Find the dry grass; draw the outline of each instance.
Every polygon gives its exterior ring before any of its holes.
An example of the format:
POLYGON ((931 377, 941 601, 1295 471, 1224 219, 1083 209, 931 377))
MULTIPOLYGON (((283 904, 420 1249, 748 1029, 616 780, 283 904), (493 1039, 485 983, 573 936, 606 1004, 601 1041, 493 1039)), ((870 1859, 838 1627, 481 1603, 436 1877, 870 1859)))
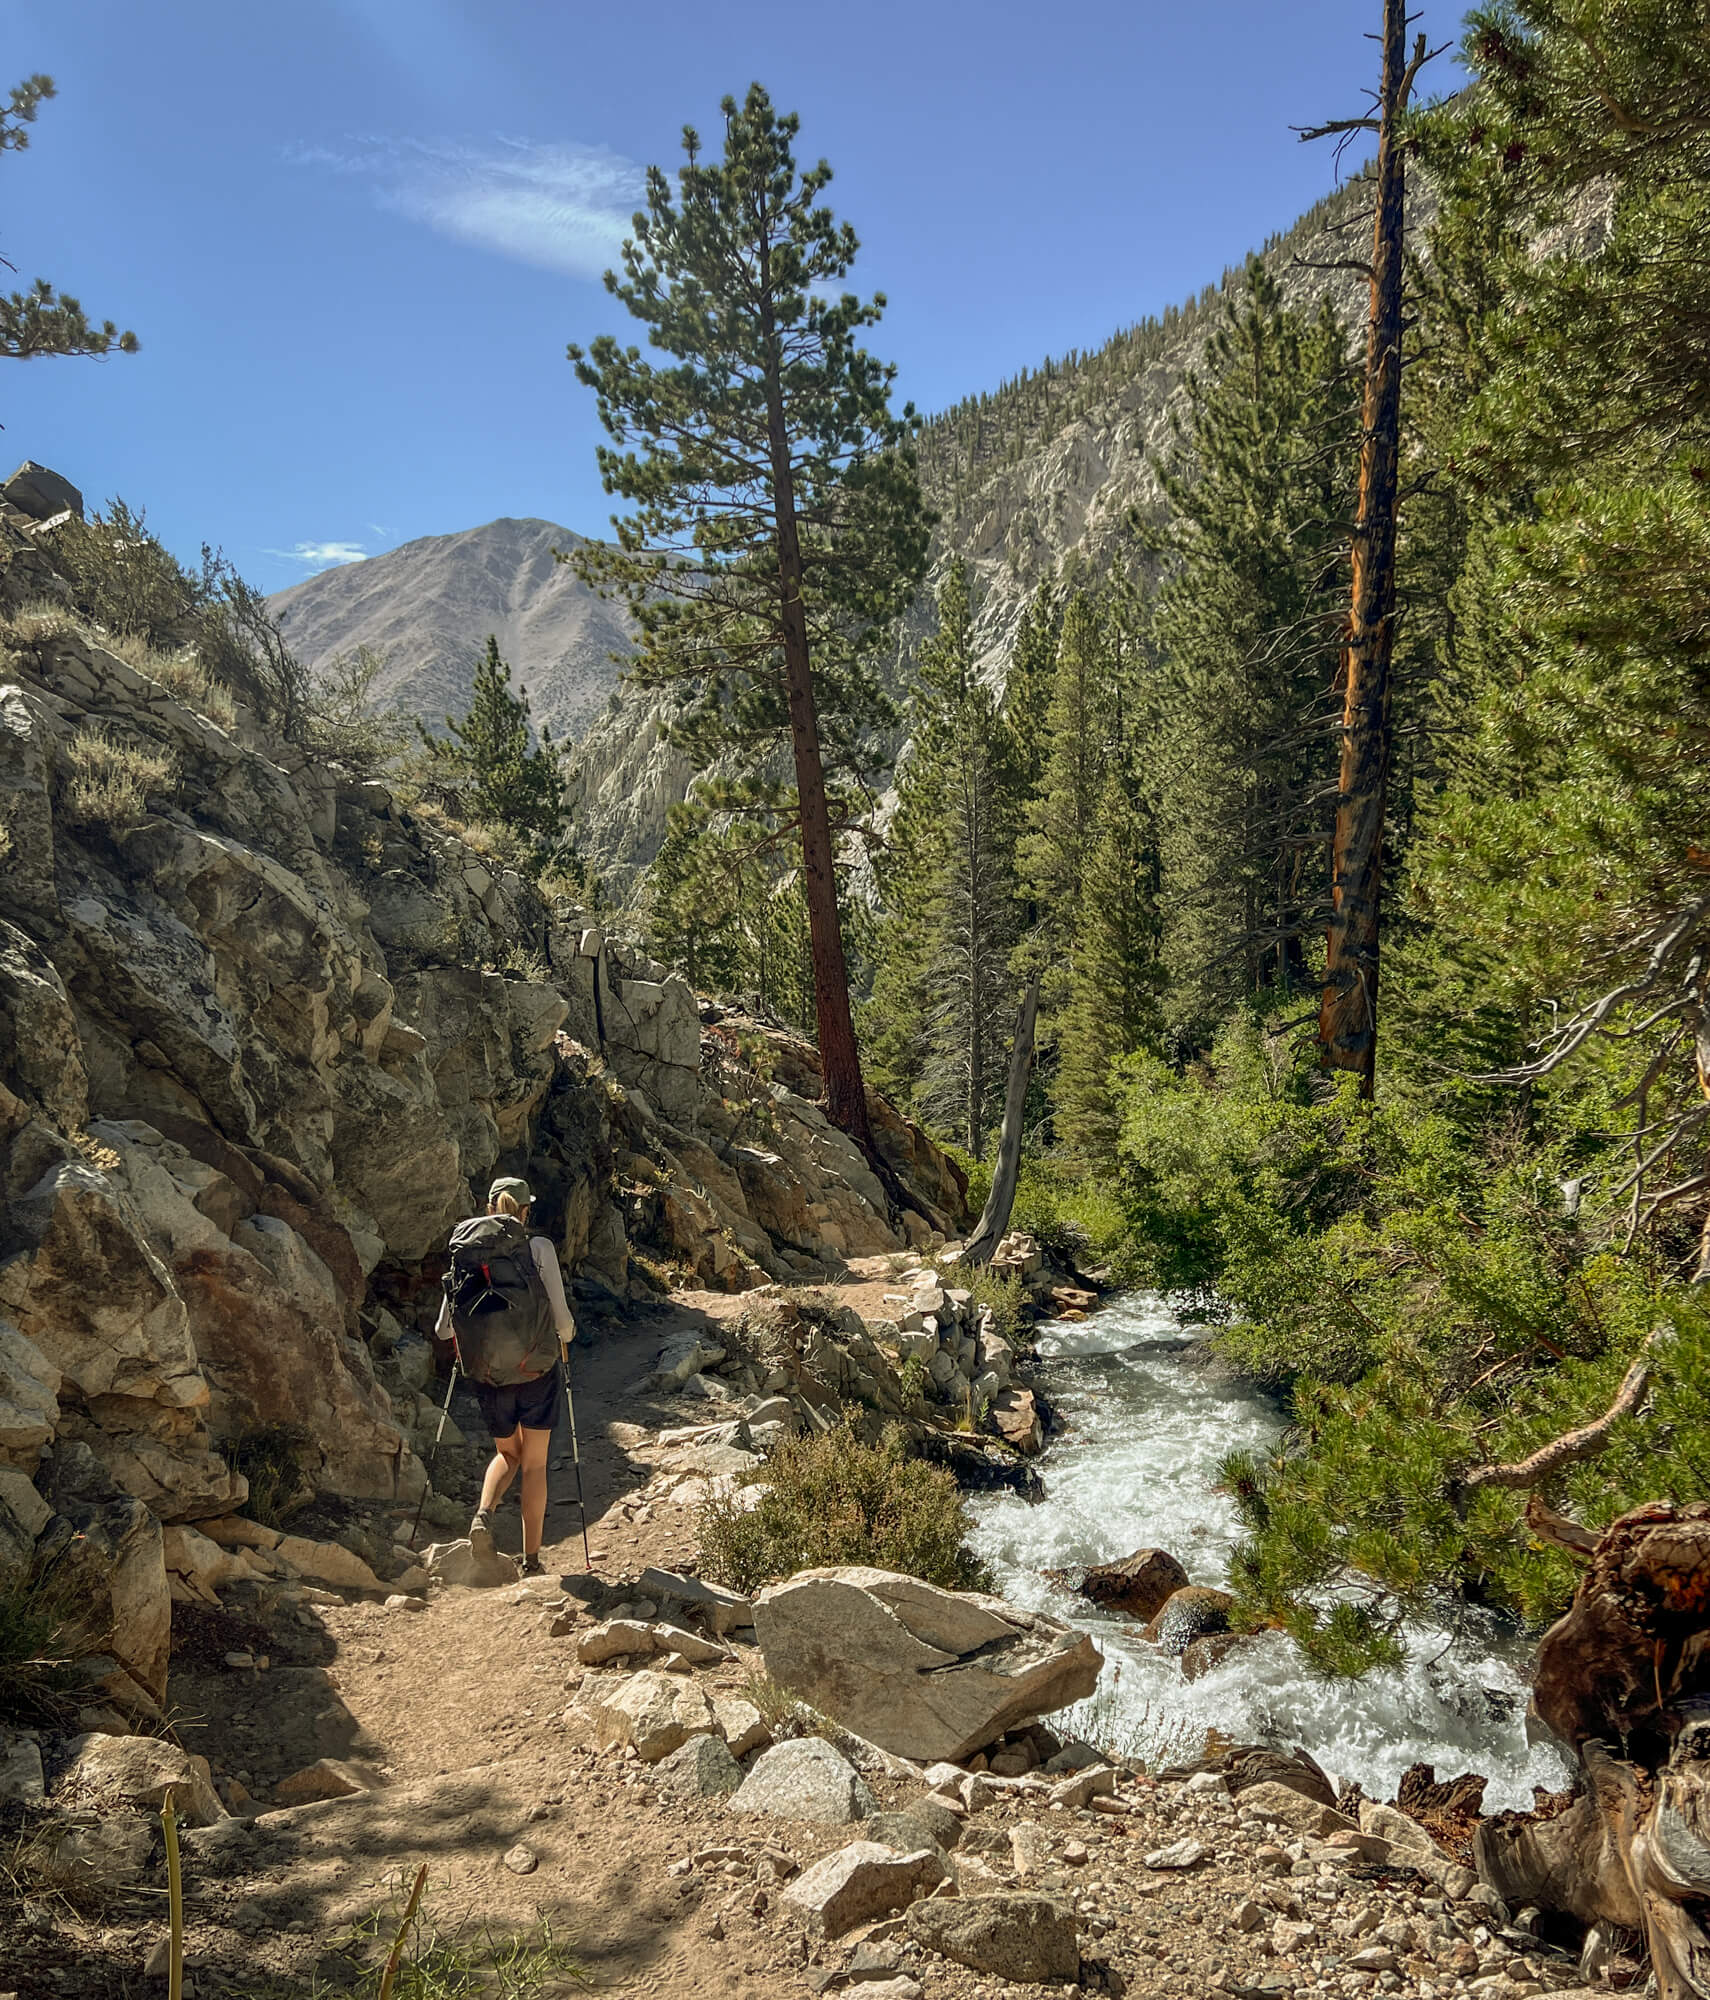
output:
POLYGON ((117 831, 143 818, 150 795, 172 791, 177 784, 178 768, 170 755, 151 746, 121 740, 94 726, 81 730, 69 743, 65 755, 67 775, 66 802, 69 816, 75 823, 117 831))
POLYGON ((24 650, 58 637, 80 635, 83 628, 75 613, 67 607, 44 599, 24 606, 0 618, 0 639, 9 649, 24 650))
POLYGON ((192 647, 168 651, 155 648, 139 635, 102 635, 103 647, 222 730, 230 730, 235 720, 235 704, 231 691, 213 679, 192 647))

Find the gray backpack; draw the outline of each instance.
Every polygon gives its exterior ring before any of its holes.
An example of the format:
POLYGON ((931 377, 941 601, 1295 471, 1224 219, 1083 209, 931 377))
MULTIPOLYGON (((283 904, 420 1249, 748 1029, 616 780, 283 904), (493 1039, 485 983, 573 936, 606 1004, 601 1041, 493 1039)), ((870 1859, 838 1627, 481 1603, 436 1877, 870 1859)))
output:
POLYGON ((460 1223, 450 1237, 451 1262, 443 1281, 462 1369, 471 1382, 507 1386, 535 1380, 547 1373, 558 1357, 558 1343, 551 1305, 533 1257, 527 1231, 515 1217, 482 1214, 460 1223))

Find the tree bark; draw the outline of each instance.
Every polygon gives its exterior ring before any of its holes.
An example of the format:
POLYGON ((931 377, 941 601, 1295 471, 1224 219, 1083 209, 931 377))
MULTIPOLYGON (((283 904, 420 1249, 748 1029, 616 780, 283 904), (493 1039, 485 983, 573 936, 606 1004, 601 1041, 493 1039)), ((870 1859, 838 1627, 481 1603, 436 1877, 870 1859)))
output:
POLYGON ((1030 981, 1020 1007, 1007 1084, 1005 1112, 990 1193, 972 1236, 965 1245, 963 1261, 976 1266, 988 1262, 1008 1229, 1018 1180, 1026 1098, 1034 1061, 1034 1035, 1040 980, 1037 971, 1030 981))
POLYGON ((876 1160, 850 1004, 847 966, 838 907, 834 859, 802 584, 802 569, 789 441, 777 371, 769 369, 767 385, 769 449, 772 467, 780 593, 780 628, 798 801, 803 870, 803 888, 809 923, 819 1053, 826 1094, 826 1116, 876 1160))
POLYGON ((1423 52, 1406 62, 1406 0, 1384 0, 1382 85, 1358 511, 1352 546, 1352 606, 1345 656, 1345 700, 1332 866, 1332 905, 1318 1037, 1325 1066, 1358 1073, 1362 1097, 1372 1097, 1375 1071, 1383 844, 1391 749, 1391 664, 1394 622, 1401 381, 1405 167, 1396 127, 1423 52))

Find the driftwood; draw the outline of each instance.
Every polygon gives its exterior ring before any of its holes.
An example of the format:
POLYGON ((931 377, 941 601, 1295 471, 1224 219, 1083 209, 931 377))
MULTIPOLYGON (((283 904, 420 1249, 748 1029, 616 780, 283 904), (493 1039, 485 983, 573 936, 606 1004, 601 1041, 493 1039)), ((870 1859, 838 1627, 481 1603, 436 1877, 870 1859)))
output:
POLYGON ((1008 1229, 1018 1181, 1026 1099, 1034 1062, 1034 1035, 1040 980, 1036 972, 1028 986, 1019 1010, 1008 1076, 1004 1117, 991 1188, 976 1228, 964 1246, 963 1260, 973 1266, 988 1263, 1008 1229))
POLYGON ((1660 2000, 1710 2000, 1710 1658, 1710 1503, 1658 1503, 1632 1510, 1595 1538, 1536 1502, 1527 1514, 1534 1528, 1589 1559, 1572 1605, 1539 1645, 1533 1704, 1539 1718, 1580 1755, 1582 1795, 1557 1817, 1502 1815, 1479 1825, 1473 1855, 1480 1878, 1510 1905, 1533 1904, 1565 1913, 1589 1926, 1615 1926, 1644 1935, 1660 2000))

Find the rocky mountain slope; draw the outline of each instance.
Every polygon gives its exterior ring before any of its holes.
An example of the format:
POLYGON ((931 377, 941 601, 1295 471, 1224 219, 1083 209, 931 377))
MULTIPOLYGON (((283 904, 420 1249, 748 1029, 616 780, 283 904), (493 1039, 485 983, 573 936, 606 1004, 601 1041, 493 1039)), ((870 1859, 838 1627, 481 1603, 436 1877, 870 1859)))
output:
MULTIPOLYGON (((747 1023, 704 1031, 693 991, 507 872, 495 873, 447 827, 223 704, 213 721, 54 607, 53 526, 0 499, 0 1595, 43 1566, 72 1565, 106 1701, 151 1714, 163 1698, 171 1629, 167 1555, 173 1531, 240 1506, 255 1453, 281 1444, 310 1492, 411 1504, 423 1493, 431 1332, 446 1234, 498 1169, 526 1174, 581 1300, 617 1304, 640 1288, 630 1246, 726 1290, 823 1275, 827 1262, 931 1241, 923 1215, 894 1216, 868 1160, 819 1112, 811 1051, 747 1023)), ((929 1142, 875 1098, 879 1143, 946 1233, 964 1220, 962 1179, 929 1142)), ((300 1538, 287 1568, 344 1567, 300 1538)))
POLYGON ((574 548, 583 538, 547 520, 505 518, 460 533, 418 539, 380 556, 324 571, 269 599, 295 652, 312 670, 366 645, 385 659, 375 695, 433 723, 446 714, 461 715, 467 705, 473 670, 490 632, 529 695, 536 720, 565 742, 592 723, 616 685, 619 669, 612 656, 628 649, 627 630, 619 609, 586 589, 553 552, 574 548))

